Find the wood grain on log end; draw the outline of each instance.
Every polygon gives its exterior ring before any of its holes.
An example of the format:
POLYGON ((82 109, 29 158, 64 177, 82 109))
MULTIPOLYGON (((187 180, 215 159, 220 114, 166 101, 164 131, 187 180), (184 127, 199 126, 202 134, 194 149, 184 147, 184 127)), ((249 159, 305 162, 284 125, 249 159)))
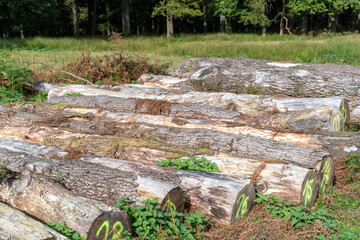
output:
POLYGON ((132 232, 132 228, 131 221, 128 215, 123 212, 119 210, 111 211, 102 213, 93 223, 90 229, 86 239, 89 240, 93 240, 114 239, 118 239, 122 236, 125 231, 132 232))
POLYGON ((300 200, 300 204, 310 208, 313 206, 317 199, 317 197, 319 190, 319 181, 318 174, 314 171, 309 171, 305 178, 303 183, 301 192, 302 192, 300 200))
POLYGON ((334 181, 335 173, 335 163, 333 158, 331 157, 327 157, 323 161, 319 171, 320 187, 320 193, 323 194, 327 192, 331 187, 334 181))
POLYGON ((180 212, 183 210, 184 202, 185 202, 184 193, 179 187, 176 187, 168 192, 167 196, 164 199, 160 205, 160 208, 164 210, 174 210, 180 212))
POLYGON ((236 199, 236 201, 234 205, 231 218, 231 222, 232 224, 236 222, 238 220, 246 216, 255 204, 254 200, 256 199, 255 189, 254 185, 248 183, 238 195, 236 199))
POLYGON ((330 115, 329 129, 330 131, 334 131, 338 132, 339 131, 344 131, 345 129, 345 125, 344 120, 345 118, 341 111, 335 108, 334 108, 330 115))

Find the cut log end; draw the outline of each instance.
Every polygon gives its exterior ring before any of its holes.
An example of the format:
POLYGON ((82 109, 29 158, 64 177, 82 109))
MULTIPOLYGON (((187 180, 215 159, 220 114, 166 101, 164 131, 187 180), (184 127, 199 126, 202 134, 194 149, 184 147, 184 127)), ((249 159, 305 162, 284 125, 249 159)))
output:
POLYGON ((180 212, 183 210, 184 202, 185 201, 184 196, 184 192, 178 187, 176 187, 168 192, 167 196, 164 199, 160 205, 161 209, 166 210, 174 210, 180 212))
POLYGON ((234 205, 231 218, 231 222, 232 224, 236 222, 238 220, 246 216, 255 204, 254 199, 255 201, 256 196, 255 191, 255 187, 251 184, 247 184, 243 189, 238 195, 236 199, 236 201, 234 205))
POLYGON ((335 132, 344 131, 345 129, 345 125, 344 120, 345 118, 342 112, 341 112, 337 109, 334 108, 332 112, 331 111, 329 126, 330 124, 329 129, 331 131, 337 131, 335 132))
POLYGON ((316 201, 319 190, 319 179, 317 173, 314 171, 309 171, 305 178, 303 183, 302 186, 302 192, 300 200, 300 204, 310 208, 313 206, 316 201))
POLYGON ((115 211, 111 211, 102 213, 93 223, 89 232, 86 239, 91 240, 116 239, 119 239, 125 231, 132 232, 132 228, 131 221, 128 215, 121 211, 117 210, 115 211))
POLYGON ((321 165, 319 173, 320 183, 320 193, 323 194, 327 192, 331 187, 334 181, 335 173, 335 163, 333 158, 332 157, 329 157, 325 158, 321 165))

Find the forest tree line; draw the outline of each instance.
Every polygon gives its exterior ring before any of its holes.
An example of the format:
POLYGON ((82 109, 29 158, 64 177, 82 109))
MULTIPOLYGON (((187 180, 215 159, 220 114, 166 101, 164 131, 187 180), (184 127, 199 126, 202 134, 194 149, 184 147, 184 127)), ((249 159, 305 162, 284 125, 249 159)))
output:
POLYGON ((356 31, 360 30, 360 0, 354 0, 40 0, 0 0, 0 21, 1 27, 0 31, 3 38, 16 37, 47 36, 60 36, 109 35, 113 32, 121 32, 125 35, 157 35, 166 33, 168 37, 172 37, 174 33, 244 32, 252 32, 277 32, 281 34, 302 33, 325 31, 331 32, 356 31))

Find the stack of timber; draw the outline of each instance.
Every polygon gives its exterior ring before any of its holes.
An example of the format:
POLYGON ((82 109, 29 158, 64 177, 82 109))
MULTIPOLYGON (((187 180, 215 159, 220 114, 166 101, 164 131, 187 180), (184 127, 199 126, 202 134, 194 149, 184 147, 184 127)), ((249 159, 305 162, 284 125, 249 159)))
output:
MULTIPOLYGON (((0 201, 9 205, 43 222, 50 222, 59 224, 63 221, 71 228, 89 239, 103 239, 106 235, 101 231, 104 221, 113 226, 114 231, 113 236, 121 236, 124 231, 132 231, 130 219, 124 212, 113 209, 104 204, 76 195, 51 179, 42 175, 28 172, 12 172, 0 183, 0 201)), ((15 234, 16 238, 9 239, 31 239, 38 237, 37 239, 67 239, 56 234, 34 220, 3 204, 0 204, 1 216, 0 221, 4 222, 0 228, 0 233, 3 231, 11 236, 15 234), (27 233, 31 236, 22 238, 20 236, 27 233), (13 225, 23 219, 24 221, 17 226, 13 225), (2 218, 9 216, 7 221, 2 218)), ((3 150, 0 157, 5 155, 3 150)))
POLYGON ((0 139, 0 162, 10 170, 19 172, 28 171, 38 173, 54 178, 54 173, 61 171, 63 176, 63 184, 73 192, 91 199, 98 199, 105 202, 112 198, 106 190, 112 190, 117 197, 126 196, 136 201, 144 192, 148 198, 155 198, 161 194, 162 202, 169 200, 175 205, 177 209, 181 209, 183 202, 182 191, 178 190, 165 191, 175 185, 184 190, 185 195, 191 206, 191 210, 198 210, 211 217, 214 222, 227 225, 231 224, 247 214, 254 204, 255 194, 255 189, 249 178, 240 176, 228 177, 224 175, 216 175, 204 173, 180 171, 149 164, 145 164, 86 155, 78 155, 76 160, 52 159, 50 154, 62 155, 66 154, 71 159, 71 154, 59 149, 8 139, 0 139), (70 168, 62 167, 67 164, 70 168))

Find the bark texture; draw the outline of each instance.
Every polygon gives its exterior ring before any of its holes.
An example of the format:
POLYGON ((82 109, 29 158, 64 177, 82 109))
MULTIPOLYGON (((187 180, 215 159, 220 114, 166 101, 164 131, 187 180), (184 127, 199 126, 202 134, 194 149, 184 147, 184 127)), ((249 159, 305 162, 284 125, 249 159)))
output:
MULTIPOLYGON (((147 181, 147 187, 140 188, 140 190, 146 190, 146 188, 157 189, 156 182, 165 182, 170 185, 180 186, 184 192, 190 204, 192 210, 196 210, 212 217, 214 221, 223 224, 231 224, 241 217, 246 215, 253 205, 255 197, 255 189, 248 178, 237 177, 227 178, 221 175, 193 172, 181 171, 149 164, 144 164, 108 158, 104 158, 87 155, 78 156, 78 161, 65 160, 71 165, 74 172, 78 173, 78 169, 76 165, 82 165, 88 173, 88 178, 94 177, 86 166, 95 166, 99 169, 105 168, 113 170, 114 172, 137 173, 143 178, 133 180, 134 184, 141 184, 144 178, 152 180, 147 181), (238 209, 241 209, 241 214, 238 214, 238 209), (222 197, 218 198, 220 193, 222 197), (246 199, 246 206, 244 202, 246 199)), ((49 172, 50 167, 46 164, 54 160, 46 158, 34 163, 23 161, 31 156, 39 160, 43 156, 48 156, 50 152, 58 151, 58 155, 63 155, 65 152, 61 150, 49 147, 17 141, 5 139, 1 139, 0 148, 0 163, 4 165, 13 171, 18 169, 21 173, 25 168, 33 171, 44 173, 49 172), (14 153, 21 154, 23 156, 19 161, 14 153), (12 162, 8 161, 11 157, 12 162)), ((117 187, 110 179, 115 181, 114 177, 109 174, 98 173, 102 179, 107 176, 104 180, 113 190, 117 187)), ((67 182, 70 177, 67 171, 62 171, 64 176, 64 184, 68 187, 67 182)), ((92 180, 99 186, 106 184, 96 180, 92 180)), ((118 180, 117 184, 125 185, 124 181, 118 180)), ((177 199, 170 197, 174 203, 177 199)), ((77 190, 69 187, 73 191, 77 190)))
POLYGON ((347 66, 300 63, 278 62, 240 58, 230 59, 202 58, 184 60, 179 66, 176 72, 178 76, 190 77, 190 81, 186 81, 182 82, 182 89, 201 91, 217 91, 222 92, 245 93, 254 92, 264 94, 277 94, 285 96, 304 97, 323 97, 334 96, 353 97, 359 95, 360 88, 360 68, 351 66, 347 66))
POLYGON ((131 225, 130 218, 124 213, 120 211, 116 211, 105 205, 93 200, 78 196, 67 190, 59 184, 54 183, 51 179, 45 177, 34 175, 24 175, 19 178, 10 178, 3 181, 0 186, 0 200, 20 210, 45 222, 61 223, 62 221, 66 222, 67 226, 73 229, 83 236, 87 236, 92 233, 98 231, 97 226, 93 223, 99 220, 103 221, 118 222, 123 226, 123 230, 131 231, 131 225), (107 218, 109 213, 111 213, 112 218, 107 218))
POLYGON ((24 239, 31 240, 67 240, 68 238, 64 236, 52 229, 46 226, 42 223, 34 219, 22 212, 10 206, 0 202, 0 213, 1 211, 0 220, 0 239, 5 240, 20 240, 24 239))

